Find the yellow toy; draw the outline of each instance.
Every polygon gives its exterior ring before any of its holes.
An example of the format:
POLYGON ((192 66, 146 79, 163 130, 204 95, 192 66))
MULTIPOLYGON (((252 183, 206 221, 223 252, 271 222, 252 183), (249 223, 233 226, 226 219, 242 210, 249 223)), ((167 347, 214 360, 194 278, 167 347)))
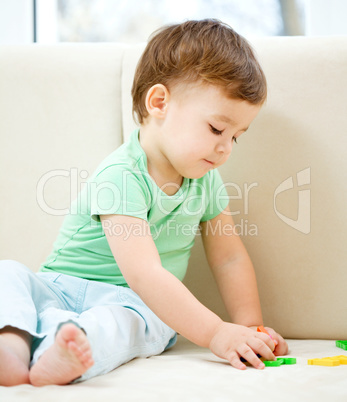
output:
POLYGON ((330 366, 332 366, 347 365, 347 356, 343 355, 338 355, 340 356, 326 357, 324 358, 308 359, 308 364, 311 365, 330 366))

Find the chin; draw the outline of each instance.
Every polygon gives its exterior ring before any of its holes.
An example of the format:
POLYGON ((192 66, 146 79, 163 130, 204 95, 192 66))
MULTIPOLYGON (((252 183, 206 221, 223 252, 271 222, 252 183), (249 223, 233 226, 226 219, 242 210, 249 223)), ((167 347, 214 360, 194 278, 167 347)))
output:
POLYGON ((185 176, 186 178, 191 179, 199 179, 206 175, 208 172, 208 171, 204 173, 189 174, 185 176))
POLYGON ((184 177, 188 179, 199 179, 205 176, 209 171, 213 170, 216 166, 206 166, 206 164, 203 166, 199 166, 183 169, 182 169, 180 173, 182 177, 184 177))

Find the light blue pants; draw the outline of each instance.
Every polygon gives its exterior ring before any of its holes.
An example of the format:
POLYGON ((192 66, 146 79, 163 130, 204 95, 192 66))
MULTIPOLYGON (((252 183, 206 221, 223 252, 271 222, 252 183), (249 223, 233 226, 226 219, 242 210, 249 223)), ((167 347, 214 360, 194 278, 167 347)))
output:
POLYGON ((67 321, 73 321, 86 332, 92 351, 95 364, 82 376, 75 381, 82 381, 98 375, 104 374, 129 361, 136 357, 148 357, 159 354, 176 343, 176 333, 164 323, 146 306, 135 292, 128 288, 79 278, 54 272, 50 273, 34 273, 24 265, 16 261, 10 260, 0 260, 0 329, 6 326, 11 326, 26 331, 33 336, 31 365, 35 364, 38 359, 53 343, 58 326, 67 321))

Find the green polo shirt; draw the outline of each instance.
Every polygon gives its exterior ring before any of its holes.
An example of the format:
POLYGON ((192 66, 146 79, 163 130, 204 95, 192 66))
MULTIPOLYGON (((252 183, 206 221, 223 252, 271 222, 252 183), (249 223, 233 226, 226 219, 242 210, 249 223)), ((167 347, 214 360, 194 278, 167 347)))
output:
MULTIPOLYGON (((92 175, 76 199, 71 205, 70 212, 65 218, 51 253, 40 268, 41 272, 54 271, 87 279, 100 281, 123 286, 128 286, 119 268, 110 248, 100 221, 100 214, 118 214, 136 217, 147 221, 154 241, 159 253, 163 267, 182 281, 187 269, 189 258, 195 237, 199 232, 199 223, 213 218, 226 208, 229 200, 219 172, 215 168, 199 179, 184 179, 181 187, 176 194, 169 196, 160 189, 148 173, 146 155, 139 142, 139 129, 135 129, 131 135, 129 140, 105 158, 92 175)), ((114 226, 112 235, 128 236, 124 228, 114 226)))

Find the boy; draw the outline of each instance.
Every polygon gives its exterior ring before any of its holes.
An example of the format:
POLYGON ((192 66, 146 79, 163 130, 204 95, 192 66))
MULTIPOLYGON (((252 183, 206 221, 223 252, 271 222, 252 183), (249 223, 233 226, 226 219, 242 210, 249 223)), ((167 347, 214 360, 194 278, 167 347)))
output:
POLYGON ((132 133, 130 139, 102 162, 72 205, 70 214, 66 217, 52 252, 37 275, 16 261, 0 261, 0 385, 30 383, 37 386, 81 381, 107 372, 136 357, 146 357, 160 353, 175 344, 176 331, 198 345, 206 347, 238 369, 245 369, 241 357, 257 368, 265 367, 256 354, 270 360, 287 352, 287 345, 280 335, 268 327, 271 336, 256 331, 262 320, 254 272, 250 259, 238 236, 223 236, 223 226, 233 224, 224 188, 217 168, 228 159, 234 141, 245 132, 258 113, 266 98, 266 83, 264 75, 248 43, 229 27, 216 20, 186 22, 161 29, 149 42, 138 64, 132 89, 133 109, 141 127, 132 133), (225 322, 200 303, 181 282, 185 274, 196 231, 199 224, 208 260, 233 323, 225 322))

